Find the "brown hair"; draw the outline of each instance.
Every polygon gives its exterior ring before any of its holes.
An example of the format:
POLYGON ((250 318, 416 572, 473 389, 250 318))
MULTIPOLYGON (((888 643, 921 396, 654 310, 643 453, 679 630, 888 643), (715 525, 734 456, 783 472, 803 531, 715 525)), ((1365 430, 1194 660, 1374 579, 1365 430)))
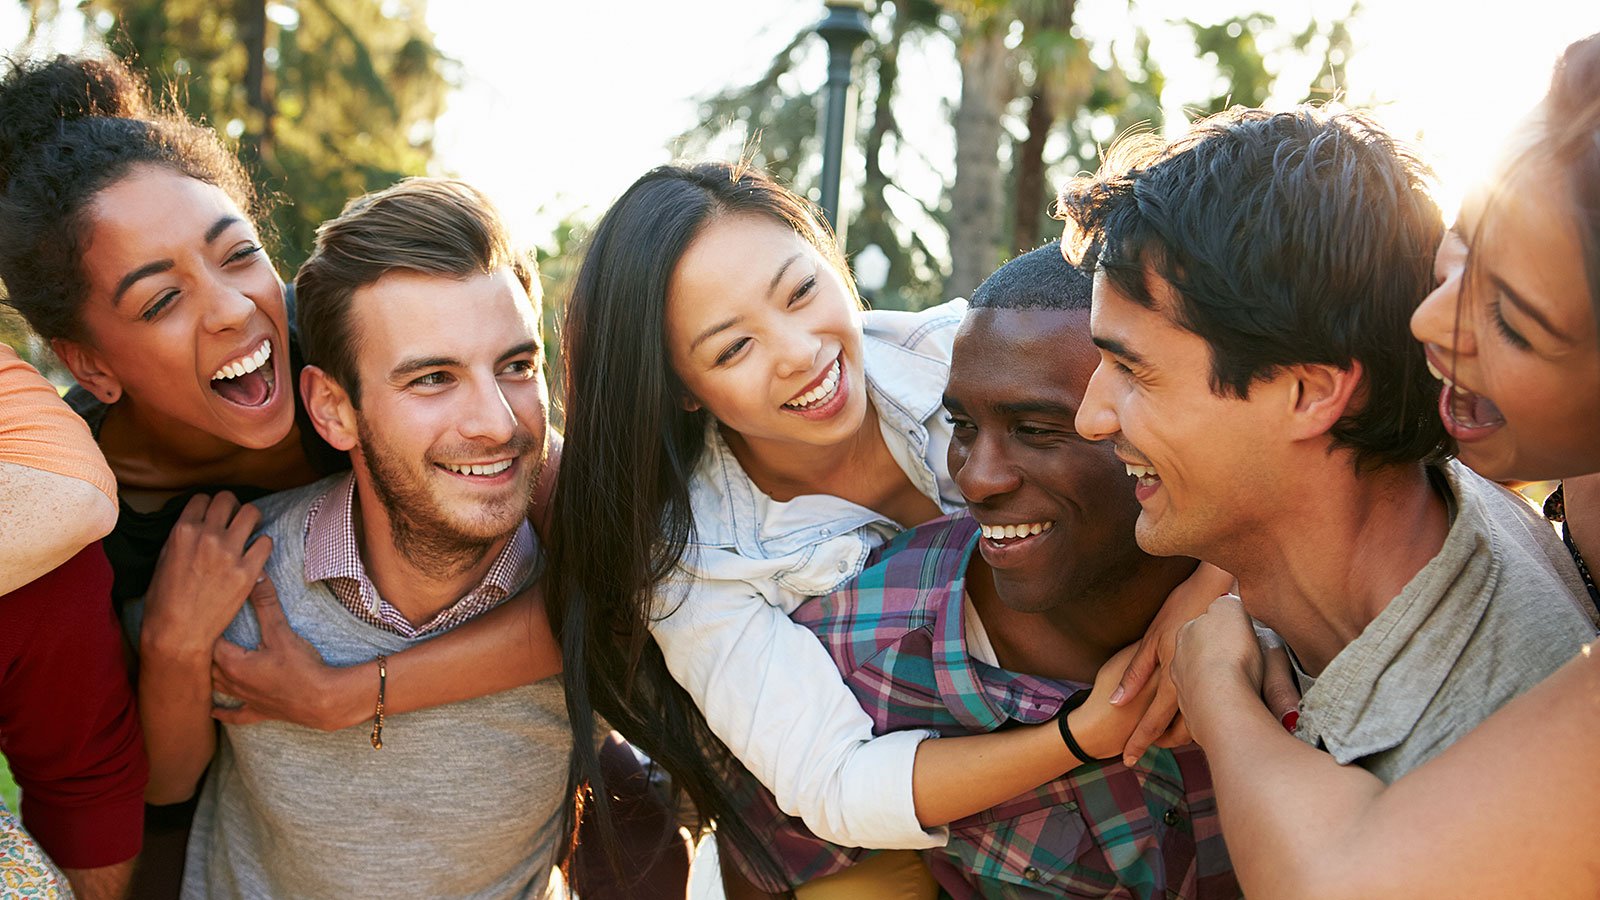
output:
POLYGON ((338 216, 324 223, 317 231, 315 248, 295 279, 298 337, 306 363, 323 369, 349 393, 353 404, 359 407, 359 385, 354 360, 359 341, 348 315, 354 293, 395 270, 458 278, 477 273, 488 274, 508 264, 536 306, 542 297, 532 255, 514 250, 498 211, 484 194, 462 181, 417 177, 350 201, 338 216))

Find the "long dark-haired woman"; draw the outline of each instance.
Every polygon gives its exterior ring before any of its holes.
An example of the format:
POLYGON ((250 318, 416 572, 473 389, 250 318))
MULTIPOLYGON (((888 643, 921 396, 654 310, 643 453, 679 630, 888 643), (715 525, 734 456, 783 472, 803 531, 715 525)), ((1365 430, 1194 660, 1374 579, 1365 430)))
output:
MULTIPOLYGON (((1262 657, 1238 601, 1224 600, 1180 633, 1174 672, 1190 727, 1211 761, 1223 825, 1241 884, 1252 898, 1409 898, 1426 896, 1576 898, 1600 897, 1600 871, 1593 848, 1600 817, 1600 715, 1600 663, 1588 646, 1548 680, 1503 708, 1442 754, 1387 786, 1360 768, 1337 766, 1330 757, 1284 733, 1258 698, 1262 657)), ((1600 34, 1572 44, 1558 63, 1549 94, 1524 127, 1490 187, 1470 199, 1436 255, 1437 287, 1416 312, 1411 326, 1444 381, 1439 410, 1464 462, 1491 478, 1528 480, 1566 477, 1568 537, 1586 574, 1600 552, 1600 535, 1580 527, 1600 521, 1593 488, 1600 469, 1600 34)))
MULTIPOLYGON (((945 461, 951 430, 941 408, 953 337, 966 304, 960 300, 917 313, 863 311, 839 249, 810 206, 763 174, 734 164, 659 167, 634 182, 598 224, 572 290, 565 326, 567 452, 555 502, 551 606, 562 617, 570 711, 575 729, 587 728, 597 712, 672 772, 726 837, 745 848, 757 842, 740 821, 712 758, 718 740, 818 836, 852 847, 919 848, 942 844, 943 825, 1044 783, 1077 765, 1052 722, 984 735, 926 741, 922 732, 878 736, 816 637, 787 617, 805 598, 826 593, 858 573, 868 552, 897 532, 961 507, 945 461)), ((1092 702, 1072 713, 1075 732, 1103 738, 1096 754, 1120 751, 1130 720, 1116 737, 1090 718, 1113 716, 1110 705, 1092 702)), ((594 781, 594 762, 579 754, 577 775, 594 781)))

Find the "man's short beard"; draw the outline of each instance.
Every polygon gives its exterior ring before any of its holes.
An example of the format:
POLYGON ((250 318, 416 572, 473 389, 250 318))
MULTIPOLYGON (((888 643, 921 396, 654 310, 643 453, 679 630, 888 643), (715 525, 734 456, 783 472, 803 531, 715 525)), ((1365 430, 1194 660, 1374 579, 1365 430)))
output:
MULTIPOLYGON (((449 575, 465 571, 482 561, 495 544, 513 532, 520 524, 520 519, 505 533, 489 536, 464 533, 445 518, 416 518, 411 510, 433 510, 433 499, 422 485, 413 483, 405 464, 393 456, 358 416, 357 423, 361 452, 367 466, 373 490, 387 515, 394 547, 402 557, 419 570, 449 575)), ((512 448, 520 463, 528 460, 526 448, 513 441, 512 448)), ((530 498, 537 481, 536 475, 529 482, 530 498)))

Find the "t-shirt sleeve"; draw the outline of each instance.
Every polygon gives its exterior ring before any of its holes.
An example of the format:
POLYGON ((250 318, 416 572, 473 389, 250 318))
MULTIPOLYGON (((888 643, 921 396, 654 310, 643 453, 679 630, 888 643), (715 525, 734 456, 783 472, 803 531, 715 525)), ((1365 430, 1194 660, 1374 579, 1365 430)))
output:
POLYGON ((0 745, 22 790, 21 813, 24 825, 56 863, 65 868, 100 868, 130 859, 140 851, 148 767, 121 636, 110 607, 111 570, 98 541, 55 570, 0 599, 0 745))
POLYGON ((685 591, 682 605, 654 622, 652 631, 671 673, 697 703, 712 731, 772 794, 783 812, 800 817, 818 837, 848 847, 921 849, 943 846, 949 837, 946 828, 924 829, 917 821, 912 800, 912 770, 917 747, 932 732, 906 731, 873 736, 872 723, 817 637, 743 582, 733 580, 687 580, 687 576, 662 585, 666 591, 685 591))
POLYGON ((6 345, 0 343, 0 461, 78 479, 92 484, 116 502, 116 483, 86 423, 63 402, 53 385, 6 345))

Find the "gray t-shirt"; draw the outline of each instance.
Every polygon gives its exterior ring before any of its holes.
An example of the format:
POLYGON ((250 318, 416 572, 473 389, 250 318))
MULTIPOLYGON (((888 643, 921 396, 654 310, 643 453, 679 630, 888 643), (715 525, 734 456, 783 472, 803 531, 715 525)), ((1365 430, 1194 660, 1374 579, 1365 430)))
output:
MULTIPOLYGON (((185 898, 471 897, 476 898, 549 898, 572 743, 559 677, 491 696, 386 718, 382 750, 370 746, 370 725, 328 733, 279 722, 224 727, 191 832, 183 889, 185 898)), ((268 565, 289 623, 335 667, 400 652, 413 642, 356 620, 323 584, 304 583, 304 532, 308 507, 332 482, 327 481, 262 499, 263 532, 274 537, 274 550, 268 565)), ((250 648, 259 642, 258 624, 248 604, 224 633, 228 639, 250 648)))
POLYGON ((1516 495, 1453 461, 1431 472, 1450 497, 1453 517, 1443 548, 1360 634, 1334 658, 1304 693, 1296 736, 1331 753, 1342 764, 1356 763, 1389 783, 1441 752, 1499 708, 1567 663, 1596 632, 1592 610, 1570 557, 1551 527, 1516 495))

